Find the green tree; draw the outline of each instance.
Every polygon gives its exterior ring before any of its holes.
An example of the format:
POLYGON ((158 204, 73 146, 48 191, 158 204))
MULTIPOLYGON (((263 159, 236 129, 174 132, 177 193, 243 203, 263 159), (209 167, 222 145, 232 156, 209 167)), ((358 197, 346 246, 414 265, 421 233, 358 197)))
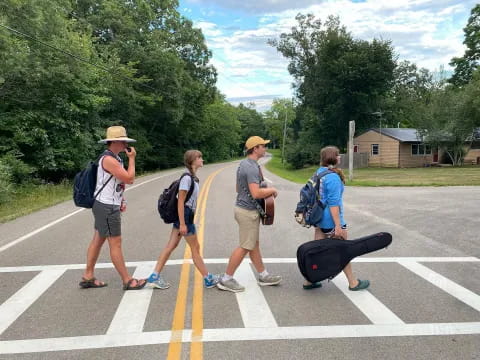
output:
POLYGON ((409 128, 416 126, 418 115, 423 112, 424 107, 432 101, 433 92, 443 86, 443 83, 435 81, 431 72, 424 68, 418 69, 416 65, 408 61, 403 61, 398 63, 394 71, 394 76, 393 85, 384 98, 379 108, 383 111, 385 123, 382 126, 389 127, 397 127, 397 125, 409 128))
POLYGON ((301 113, 309 115, 304 117, 296 146, 298 151, 310 144, 317 146, 330 144, 345 148, 348 137, 348 122, 355 119, 358 132, 371 127, 374 122, 371 113, 377 109, 383 97, 392 85, 395 63, 393 59, 393 50, 389 41, 374 40, 370 42, 354 39, 336 17, 329 17, 324 24, 313 16, 299 14, 296 18, 298 23, 290 33, 282 33, 279 41, 273 40, 269 42, 290 61, 288 68, 295 80, 294 84, 301 107, 306 107, 301 113))
MULTIPOLYGON (((264 115, 265 125, 269 133, 268 137, 272 142, 272 147, 277 147, 282 148, 284 139, 284 132, 286 135, 286 139, 291 137, 293 133, 291 127, 295 119, 295 110, 291 99, 274 99, 270 110, 266 111, 264 115)), ((282 161, 283 159, 283 152, 282 154, 282 161)))
POLYGON ((456 86, 462 86, 468 83, 472 79, 473 73, 478 67, 480 58, 480 4, 477 4, 472 10, 466 26, 464 29, 465 38, 463 43, 467 48, 463 56, 461 57, 456 57, 451 60, 450 65, 455 68, 452 76, 449 80, 449 82, 456 86))
POLYGON ((434 94, 433 99, 423 114, 419 114, 418 121, 418 128, 424 137, 425 142, 441 149, 447 154, 454 166, 463 165, 463 160, 471 145, 475 134, 480 126, 480 75, 477 69, 469 84, 461 88, 448 87, 444 89, 437 90, 434 94))
POLYGON ((237 116, 241 126, 240 133, 241 142, 239 151, 243 150, 243 146, 247 138, 255 135, 267 138, 268 133, 265 125, 265 121, 262 115, 256 111, 253 104, 249 104, 245 105, 241 103, 237 107, 237 116))

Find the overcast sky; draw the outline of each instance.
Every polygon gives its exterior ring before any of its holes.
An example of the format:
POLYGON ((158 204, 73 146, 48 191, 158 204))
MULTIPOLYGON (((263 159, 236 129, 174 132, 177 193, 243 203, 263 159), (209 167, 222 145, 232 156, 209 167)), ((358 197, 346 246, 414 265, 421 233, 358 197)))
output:
POLYGON ((274 98, 292 97, 292 79, 287 70, 288 63, 277 50, 266 43, 268 39, 278 38, 282 32, 288 32, 296 24, 295 17, 298 13, 312 13, 318 18, 324 20, 330 15, 339 16, 341 22, 355 38, 370 40, 380 38, 391 41, 400 60, 408 60, 432 71, 438 71, 442 65, 447 71, 451 70, 448 64, 452 57, 464 55, 463 30, 476 1, 468 0, 331 0, 324 1, 297 0, 180 0, 179 11, 194 22, 194 26, 202 29, 209 48, 213 53, 212 63, 218 71, 218 79, 217 86, 232 104, 255 102, 258 110, 266 110, 274 98))

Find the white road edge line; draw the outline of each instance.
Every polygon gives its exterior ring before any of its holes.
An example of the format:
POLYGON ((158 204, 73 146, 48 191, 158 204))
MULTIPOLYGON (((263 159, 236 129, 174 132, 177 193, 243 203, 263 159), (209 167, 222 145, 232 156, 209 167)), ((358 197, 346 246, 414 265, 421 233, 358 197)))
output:
POLYGON ((0 306, 0 335, 25 311, 56 281, 63 275, 66 269, 56 269, 54 270, 44 270, 38 274, 2 304, 0 306))
POLYGON ((400 264, 417 275, 454 297, 478 311, 480 311, 480 296, 445 277, 423 265, 413 261, 402 260, 398 262, 400 264))
POLYGON ((266 300, 254 274, 249 262, 242 262, 235 273, 235 277, 245 288, 245 292, 235 293, 236 297, 244 325, 247 328, 255 328, 259 327, 264 328, 274 328, 278 326, 276 321, 266 300))
MULTIPOLYGON (((73 216, 87 209, 83 208, 81 208, 70 213, 39 228, 16 239, 0 247, 0 253, 21 242, 61 222, 72 216, 73 216)), ((167 174, 147 180, 141 183, 127 188, 125 191, 128 191, 151 182, 170 175, 181 172, 182 171, 178 171, 167 174)))
MULTIPOLYGON (((149 288, 141 291, 125 291, 119 305, 107 331, 107 335, 111 334, 134 333, 142 332, 149 307, 153 291, 153 289, 149 288)), ((147 278, 153 267, 144 263, 143 265, 139 265, 133 275, 133 277, 138 279, 147 278)))
MULTIPOLYGON (((430 323, 408 324, 374 325, 345 325, 323 326, 280 327, 268 328, 229 328, 203 329, 203 342, 242 341, 314 339, 339 338, 399 337, 404 336, 424 336, 480 334, 480 322, 462 322, 458 323, 430 323)), ((41 339, 33 339, 0 341, 0 354, 12 354, 75 350, 163 344, 170 343, 171 331, 151 332, 88 336, 41 339)), ((186 343, 191 342, 192 330, 183 330, 182 342, 186 343)))
POLYGON ((348 289, 349 284, 345 276, 342 274, 331 280, 354 305, 374 324, 380 325, 381 324, 405 324, 402 320, 372 294, 367 290, 365 290, 354 292, 348 289))
MULTIPOLYGON (((421 262, 480 262, 480 258, 472 257, 390 257, 365 257, 352 260, 352 262, 373 263, 385 263, 406 261, 421 262)), ((57 269, 76 270, 85 268, 86 264, 67 264, 63 265, 38 265, 14 267, 0 267, 0 273, 5 272, 16 272, 41 271, 49 269, 53 270, 57 269)), ((297 264, 297 258, 264 258, 263 263, 283 264, 297 264)), ((156 262, 154 261, 140 261, 136 262, 127 262, 126 267, 136 267, 142 265, 148 265, 153 268, 156 262)), ((210 264, 227 264, 230 259, 224 258, 210 258, 208 259, 204 259, 204 262, 210 264)), ((166 265, 180 265, 186 262, 193 264, 192 260, 175 259, 173 260, 168 260, 166 265)), ((113 263, 99 263, 94 267, 99 268, 113 268, 113 263)), ((250 260, 245 259, 245 261, 250 263, 250 260)))

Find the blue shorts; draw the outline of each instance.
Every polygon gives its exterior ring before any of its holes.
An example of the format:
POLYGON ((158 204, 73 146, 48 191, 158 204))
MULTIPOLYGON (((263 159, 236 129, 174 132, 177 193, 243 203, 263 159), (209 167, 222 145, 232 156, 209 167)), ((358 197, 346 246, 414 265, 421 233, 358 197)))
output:
MULTIPOLYGON (((335 229, 333 228, 324 229, 326 228, 320 228, 320 229, 325 235, 329 236, 333 236, 335 231, 335 229)), ((342 229, 345 230, 347 229, 347 225, 346 224, 341 226, 342 229)))
MULTIPOLYGON (((194 218, 194 214, 195 214, 193 210, 186 206, 184 208, 184 213, 185 223, 187 227, 187 234, 184 236, 188 236, 195 235, 196 233, 196 228, 194 223, 193 222, 194 218)), ((177 221, 173 223, 173 227, 176 229, 180 229, 180 223, 181 222, 177 221)))

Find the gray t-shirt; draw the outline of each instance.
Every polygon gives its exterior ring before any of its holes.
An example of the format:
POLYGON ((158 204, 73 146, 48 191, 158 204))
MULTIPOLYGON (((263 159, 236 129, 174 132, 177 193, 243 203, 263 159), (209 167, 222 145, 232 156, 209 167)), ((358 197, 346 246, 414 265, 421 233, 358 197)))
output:
POLYGON ((244 189, 249 191, 248 184, 253 183, 260 184, 261 180, 260 172, 258 163, 254 159, 246 158, 240 162, 237 172, 237 177, 236 182, 238 191, 235 205, 245 209, 254 210, 257 208, 250 198, 246 193, 244 189))
MULTIPOLYGON (((188 207, 194 211, 195 211, 196 207, 197 200, 199 192, 199 185, 195 180, 194 185, 194 189, 191 196, 187 202, 184 204, 188 207)), ((192 180, 191 176, 187 175, 185 176, 184 176, 180 182, 179 186, 179 190, 183 190, 187 191, 187 196, 191 185, 192 180)))

